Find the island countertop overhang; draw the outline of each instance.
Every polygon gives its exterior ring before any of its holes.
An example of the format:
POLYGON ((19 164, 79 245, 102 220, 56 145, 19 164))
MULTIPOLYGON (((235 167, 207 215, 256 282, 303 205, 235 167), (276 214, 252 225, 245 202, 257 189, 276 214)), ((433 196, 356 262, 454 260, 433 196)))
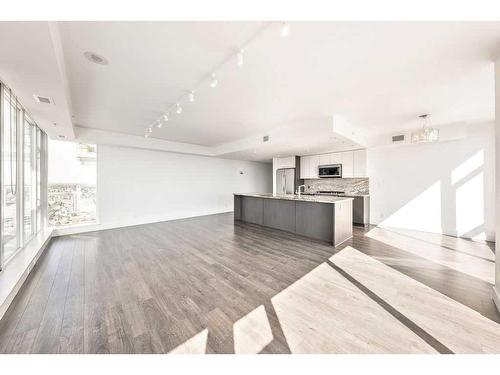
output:
POLYGON ((297 195, 293 195, 265 193, 233 193, 234 196, 244 196, 258 198, 270 199, 274 199, 305 202, 322 203, 336 204, 335 203, 351 201, 355 198, 349 197, 341 197, 325 196, 321 196, 301 195, 300 197, 297 195))

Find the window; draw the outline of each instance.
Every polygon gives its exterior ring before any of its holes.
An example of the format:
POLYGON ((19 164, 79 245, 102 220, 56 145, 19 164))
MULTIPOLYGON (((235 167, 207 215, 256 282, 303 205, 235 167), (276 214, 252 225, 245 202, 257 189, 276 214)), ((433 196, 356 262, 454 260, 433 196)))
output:
POLYGON ((48 215, 49 225, 56 227, 92 223, 96 222, 96 190, 97 168, 97 145, 62 141, 49 140, 48 215))
POLYGON ((0 254, 0 270, 4 268, 8 261, 38 233, 44 227, 43 210, 44 195, 41 181, 44 175, 41 168, 46 168, 44 142, 46 142, 46 136, 36 125, 26 112, 10 89, 0 82, 0 152, 1 156, 0 171, 0 215, 1 219, 0 230, 1 239, 0 254))
POLYGON ((36 129, 34 125, 29 121, 27 116, 24 117, 24 140, 23 144, 24 150, 24 156, 23 154, 24 164, 23 168, 24 174, 23 182, 24 188, 24 244, 30 241, 33 237, 37 228, 36 223, 37 217, 36 213, 37 205, 37 180, 36 182, 37 175, 35 159, 36 129))
POLYGON ((2 233, 3 259, 8 260, 18 248, 19 244, 19 238, 17 230, 18 221, 17 218, 17 208, 18 204, 17 195, 17 137, 18 119, 19 113, 16 100, 9 91, 3 90, 2 106, 3 112, 2 147, 2 233))
POLYGON ((42 214, 41 183, 41 165, 42 149, 43 141, 47 138, 45 138, 43 133, 37 126, 36 131, 36 143, 35 147, 36 153, 36 210, 37 214, 36 225, 36 230, 37 234, 42 228, 43 220, 42 214))

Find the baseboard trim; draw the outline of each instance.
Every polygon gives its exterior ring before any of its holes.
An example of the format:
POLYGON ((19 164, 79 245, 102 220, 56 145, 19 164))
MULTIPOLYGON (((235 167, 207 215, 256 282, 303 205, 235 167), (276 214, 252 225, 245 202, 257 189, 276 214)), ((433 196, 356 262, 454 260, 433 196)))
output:
POLYGON ((211 212, 202 212, 192 215, 169 217, 152 218, 144 220, 138 220, 100 224, 88 224, 63 228, 54 228, 53 236, 55 237, 75 234, 92 232, 127 227, 151 224, 176 220, 188 219, 198 217, 227 213, 233 212, 233 208, 232 210, 227 210, 211 212))
POLYGON ((494 286, 493 289, 492 297, 498 311, 500 312, 500 292, 498 291, 496 286, 494 286))

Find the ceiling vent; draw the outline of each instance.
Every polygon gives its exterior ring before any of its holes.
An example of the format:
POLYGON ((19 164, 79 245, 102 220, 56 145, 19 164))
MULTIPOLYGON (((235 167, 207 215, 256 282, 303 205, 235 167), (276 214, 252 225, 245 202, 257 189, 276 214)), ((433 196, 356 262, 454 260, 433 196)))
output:
POLYGON ((38 95, 34 95, 34 98, 36 102, 44 104, 54 104, 53 99, 49 97, 46 97, 38 95))
POLYGON ((98 54, 93 52, 88 51, 84 53, 84 57, 86 58, 90 61, 96 64, 102 65, 106 65, 108 64, 108 60, 104 57, 98 54))
POLYGON ((399 135, 396 135, 392 136, 392 141, 393 143, 404 142, 405 140, 405 135, 403 134, 399 135))
POLYGON ((269 140, 269 136, 267 135, 265 136, 263 136, 263 142, 268 142, 269 140))

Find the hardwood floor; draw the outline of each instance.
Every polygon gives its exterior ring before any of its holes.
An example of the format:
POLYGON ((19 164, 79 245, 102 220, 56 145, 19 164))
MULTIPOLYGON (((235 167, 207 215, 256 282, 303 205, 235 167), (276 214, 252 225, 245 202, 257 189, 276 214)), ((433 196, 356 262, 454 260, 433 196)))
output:
POLYGON ((234 223, 231 213, 54 238, 0 323, 0 353, 451 353, 500 353, 500 316, 491 299, 493 252, 488 245, 450 237, 377 228, 355 228, 353 238, 338 248, 289 233, 240 222, 234 223))

